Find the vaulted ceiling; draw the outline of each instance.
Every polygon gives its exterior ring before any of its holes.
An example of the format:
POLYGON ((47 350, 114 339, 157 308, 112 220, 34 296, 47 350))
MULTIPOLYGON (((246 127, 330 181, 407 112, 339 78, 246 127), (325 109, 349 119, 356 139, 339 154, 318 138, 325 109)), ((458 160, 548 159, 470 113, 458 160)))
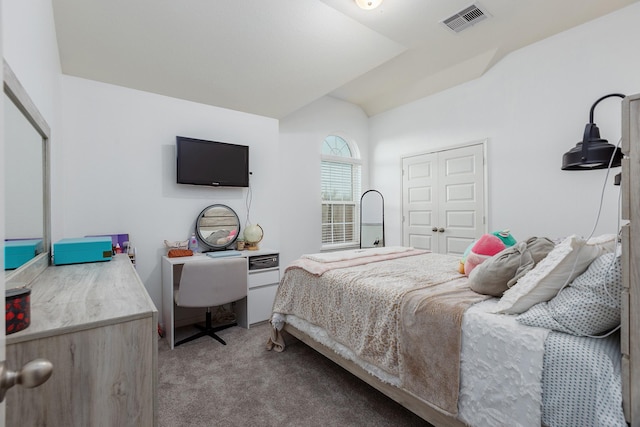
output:
POLYGON ((62 69, 65 74, 279 119, 323 96, 329 95, 358 105, 371 116, 481 76, 510 52, 633 3, 639 0, 480 0, 474 3, 468 0, 385 0, 379 8, 367 11, 361 9, 352 0, 53 0, 62 69), (458 33, 442 22, 472 5, 478 6, 483 18, 458 33))

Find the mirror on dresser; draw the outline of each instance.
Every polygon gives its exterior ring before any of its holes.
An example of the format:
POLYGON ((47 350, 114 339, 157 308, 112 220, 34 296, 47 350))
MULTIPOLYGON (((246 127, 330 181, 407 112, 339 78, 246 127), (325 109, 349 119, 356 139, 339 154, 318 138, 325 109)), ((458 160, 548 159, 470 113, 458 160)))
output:
POLYGON ((3 60, 4 74, 4 136, 5 152, 4 156, 5 202, 5 281, 7 289, 27 285, 49 265, 50 238, 49 165, 49 148, 50 128, 6 61, 3 60))

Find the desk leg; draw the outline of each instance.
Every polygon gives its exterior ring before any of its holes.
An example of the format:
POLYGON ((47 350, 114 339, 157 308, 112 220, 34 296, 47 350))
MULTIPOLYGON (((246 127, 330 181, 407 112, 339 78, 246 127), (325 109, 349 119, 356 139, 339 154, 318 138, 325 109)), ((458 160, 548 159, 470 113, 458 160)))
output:
POLYGON ((162 311, 163 325, 165 332, 165 336, 171 349, 174 349, 174 314, 173 291, 174 284, 173 283, 173 265, 168 262, 162 262, 162 311))
POLYGON ((249 328, 248 319, 248 298, 246 297, 236 302, 234 309, 236 316, 237 325, 247 329, 249 328))

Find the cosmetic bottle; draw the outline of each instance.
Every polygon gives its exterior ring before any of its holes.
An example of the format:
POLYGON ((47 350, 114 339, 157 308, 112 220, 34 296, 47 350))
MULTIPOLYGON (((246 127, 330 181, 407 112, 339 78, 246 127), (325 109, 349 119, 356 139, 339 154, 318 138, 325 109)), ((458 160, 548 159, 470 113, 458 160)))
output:
POLYGON ((198 242, 194 232, 189 240, 189 249, 196 253, 198 252, 198 242))

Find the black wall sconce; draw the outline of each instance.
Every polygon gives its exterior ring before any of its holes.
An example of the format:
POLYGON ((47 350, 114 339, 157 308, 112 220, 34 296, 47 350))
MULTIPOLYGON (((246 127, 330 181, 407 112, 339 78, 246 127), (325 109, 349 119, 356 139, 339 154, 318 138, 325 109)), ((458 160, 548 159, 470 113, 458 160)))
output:
POLYGON ((587 170, 608 168, 611 161, 611 167, 619 167, 623 156, 620 148, 608 143, 608 141, 600 137, 599 129, 594 122, 594 111, 599 102, 610 97, 616 97, 625 98, 625 95, 618 93, 613 93, 604 96, 597 100, 592 106, 590 110, 589 122, 585 128, 583 140, 568 152, 563 155, 562 170, 587 170))

